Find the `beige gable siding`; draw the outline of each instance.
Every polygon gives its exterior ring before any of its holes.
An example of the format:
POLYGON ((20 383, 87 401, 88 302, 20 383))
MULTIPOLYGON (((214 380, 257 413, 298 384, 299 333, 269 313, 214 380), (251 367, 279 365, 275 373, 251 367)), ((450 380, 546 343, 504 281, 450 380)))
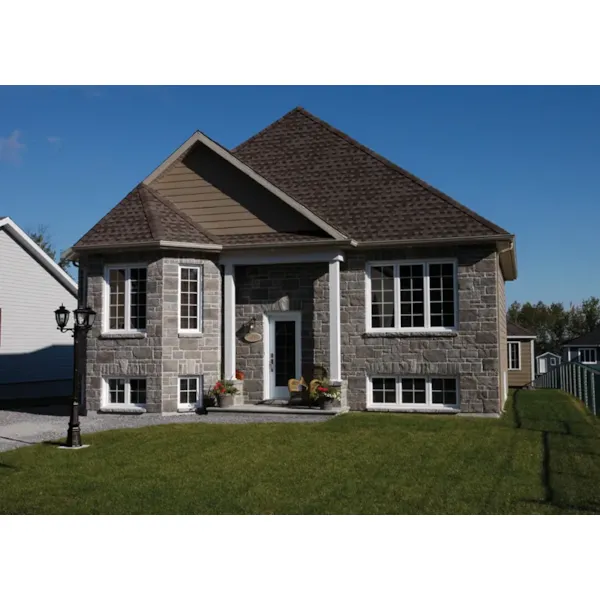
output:
POLYGON ((505 355, 508 362, 508 342, 520 342, 520 355, 521 357, 520 370, 508 370, 508 379, 509 387, 518 387, 529 384, 533 380, 532 361, 532 339, 509 338, 507 341, 505 355))
POLYGON ((201 225, 209 232, 216 235, 251 234, 282 232, 302 232, 318 234, 322 232, 318 227, 219 156, 204 146, 198 145, 188 154, 174 163, 155 180, 148 185, 170 200, 181 210, 201 225))
POLYGON ((500 362, 500 378, 501 404, 504 404, 507 392, 507 378, 508 362, 506 348, 507 350, 507 331, 506 308, 505 280, 500 266, 499 253, 497 256, 497 284, 498 306, 498 318, 499 336, 498 336, 500 351, 499 350, 500 362))

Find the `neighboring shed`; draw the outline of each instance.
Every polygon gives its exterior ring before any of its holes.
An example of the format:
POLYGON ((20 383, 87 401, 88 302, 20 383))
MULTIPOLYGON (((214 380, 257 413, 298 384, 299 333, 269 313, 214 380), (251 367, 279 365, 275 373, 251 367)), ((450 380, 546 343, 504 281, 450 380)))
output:
POLYGON ((508 383, 509 387, 520 387, 531 383, 535 377, 534 366, 534 354, 535 334, 514 323, 507 322, 507 346, 508 368, 508 383))
POLYGON ((563 361, 568 362, 578 360, 583 364, 597 365, 600 361, 600 327, 597 328, 588 333, 569 341, 562 346, 563 356, 563 361))
POLYGON ((561 356, 552 352, 546 352, 541 354, 536 357, 536 374, 540 375, 545 373, 557 366, 561 363, 561 356))
POLYGON ((63 334, 57 329, 53 311, 62 304, 70 310, 76 309, 77 283, 60 267, 7 216, 0 220, 0 401, 63 396, 70 394, 72 385, 73 353, 73 339, 70 334, 63 334))

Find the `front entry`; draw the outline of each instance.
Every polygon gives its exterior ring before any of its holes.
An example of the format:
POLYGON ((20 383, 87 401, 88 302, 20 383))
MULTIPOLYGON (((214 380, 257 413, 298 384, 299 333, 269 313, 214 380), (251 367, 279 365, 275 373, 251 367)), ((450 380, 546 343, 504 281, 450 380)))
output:
POLYGON ((288 312, 271 313, 265 316, 266 320, 266 326, 264 330, 267 334, 264 339, 265 355, 265 399, 283 399, 289 397, 288 386, 288 380, 294 378, 300 379, 301 375, 301 313, 290 311, 288 312))
POLYGON ((544 357, 539 359, 539 373, 542 374, 546 373, 547 372, 547 368, 546 357, 544 357))

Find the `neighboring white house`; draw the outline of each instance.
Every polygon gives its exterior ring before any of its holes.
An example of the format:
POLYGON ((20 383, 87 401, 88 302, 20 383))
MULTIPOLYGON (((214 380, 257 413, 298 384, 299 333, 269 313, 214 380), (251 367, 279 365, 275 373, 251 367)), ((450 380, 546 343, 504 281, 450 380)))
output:
POLYGON ((536 373, 540 375, 545 373, 559 365, 561 362, 561 357, 557 354, 550 352, 546 352, 541 354, 536 357, 536 373))
POLYGON ((0 401, 6 400, 32 398, 47 398, 69 395, 71 391, 73 360, 73 339, 69 333, 62 333, 57 329, 54 310, 62 304, 71 311, 77 306, 77 283, 60 267, 8 217, 0 217, 0 401))

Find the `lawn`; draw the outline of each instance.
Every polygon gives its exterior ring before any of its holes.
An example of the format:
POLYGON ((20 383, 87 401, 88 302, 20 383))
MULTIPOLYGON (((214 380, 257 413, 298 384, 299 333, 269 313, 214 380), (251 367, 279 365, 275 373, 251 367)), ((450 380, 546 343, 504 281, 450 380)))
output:
POLYGON ((213 514, 430 513, 504 514, 600 512, 600 425, 576 400, 555 391, 521 391, 510 403, 503 419, 473 419, 442 416, 383 414, 348 414, 318 424, 256 424, 248 425, 176 424, 101 433, 84 437, 91 447, 80 451, 63 451, 48 443, 0 454, 0 513, 102 513, 213 514))

